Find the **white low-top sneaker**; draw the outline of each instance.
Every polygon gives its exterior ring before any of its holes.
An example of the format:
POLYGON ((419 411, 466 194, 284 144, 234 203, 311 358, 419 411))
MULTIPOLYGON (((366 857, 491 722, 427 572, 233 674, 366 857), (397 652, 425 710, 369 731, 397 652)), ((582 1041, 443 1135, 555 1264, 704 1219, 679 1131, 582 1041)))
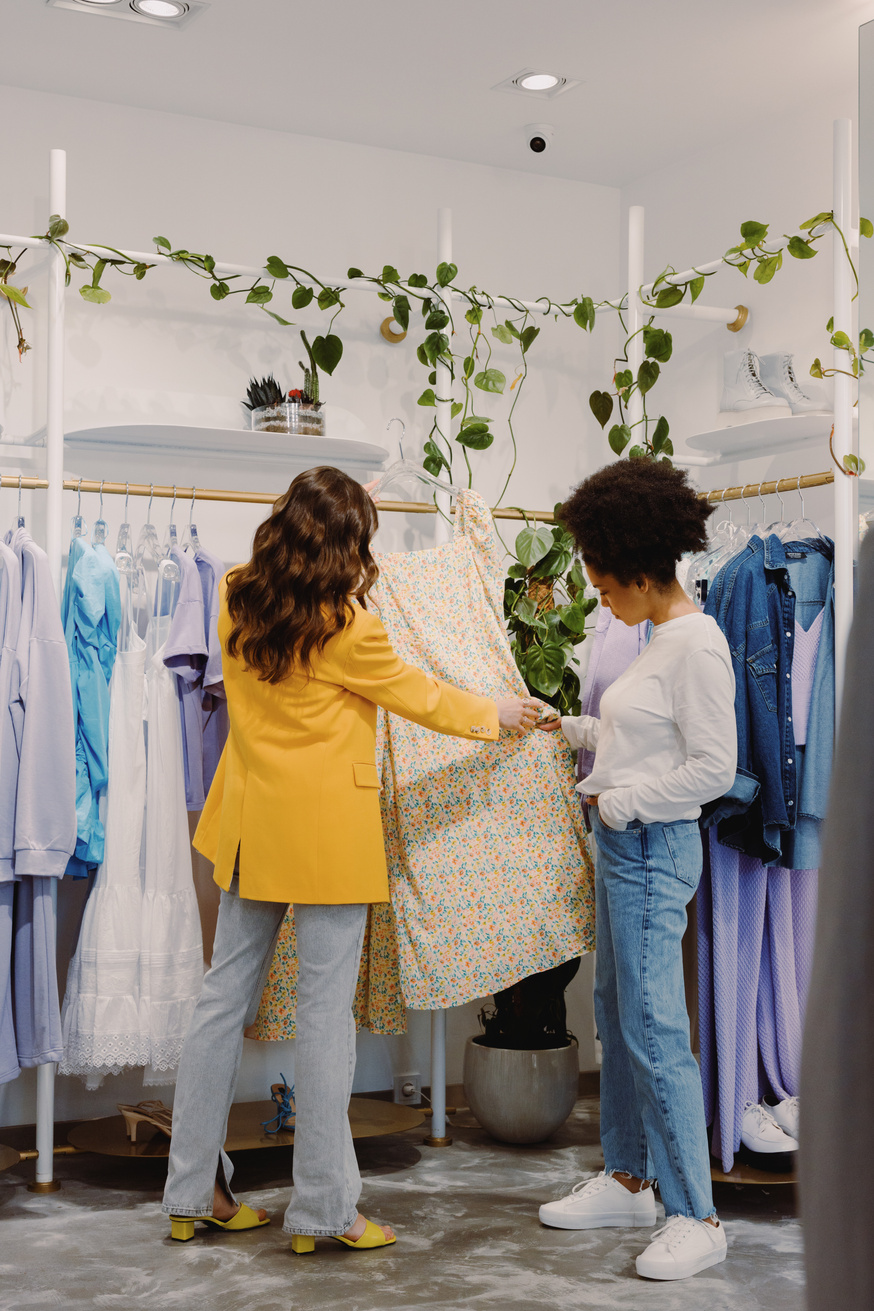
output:
POLYGON ((741 1141, 751 1152, 764 1153, 776 1153, 797 1151, 798 1141, 786 1133, 777 1122, 770 1109, 762 1105, 750 1102, 744 1108, 741 1130, 741 1141))
POLYGON ((717 1227, 693 1218, 673 1216, 656 1232, 650 1245, 636 1260, 637 1274, 648 1279, 674 1280, 687 1278, 725 1260, 727 1252, 727 1241, 723 1225, 717 1227))
POLYGON ((798 1140, 799 1126, 799 1098, 795 1096, 779 1101, 770 1102, 766 1099, 764 1104, 767 1110, 776 1122, 791 1139, 798 1140))
POLYGON ((652 1185, 634 1194, 613 1178, 602 1171, 596 1178, 577 1184, 569 1195, 540 1207, 539 1218, 543 1224, 564 1229, 588 1229, 613 1226, 650 1227, 656 1224, 656 1205, 652 1185))

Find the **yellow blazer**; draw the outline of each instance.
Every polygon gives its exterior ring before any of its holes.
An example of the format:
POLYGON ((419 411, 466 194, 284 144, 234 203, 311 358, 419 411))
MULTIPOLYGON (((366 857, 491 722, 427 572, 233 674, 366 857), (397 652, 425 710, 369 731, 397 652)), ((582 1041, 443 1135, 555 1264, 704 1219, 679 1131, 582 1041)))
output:
POLYGON ((403 662, 392 648, 381 621, 356 604, 352 620, 314 657, 311 677, 293 674, 277 685, 263 681, 227 653, 226 640, 231 627, 222 584, 218 629, 223 651, 223 673, 231 729, 194 838, 194 847, 215 865, 215 881, 226 890, 230 887, 238 848, 240 853, 240 895, 248 899, 311 904, 369 903, 389 900, 389 889, 379 802, 380 782, 375 762, 377 706, 435 731, 470 739, 497 740, 499 731, 496 702, 452 687, 403 662))

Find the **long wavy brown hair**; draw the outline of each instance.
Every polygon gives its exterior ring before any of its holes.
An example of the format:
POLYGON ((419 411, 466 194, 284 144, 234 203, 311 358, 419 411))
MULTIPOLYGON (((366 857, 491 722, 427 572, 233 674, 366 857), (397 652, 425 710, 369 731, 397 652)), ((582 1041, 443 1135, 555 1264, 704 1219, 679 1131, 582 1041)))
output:
POLYGON ((367 594, 379 575, 369 547, 379 522, 370 496, 357 481, 333 467, 317 467, 298 475, 275 505, 272 515, 257 528, 251 560, 228 574, 227 605, 232 625, 227 641, 228 654, 238 658, 264 682, 279 683, 295 669, 311 672, 312 659, 353 617, 352 596, 365 606, 367 594))

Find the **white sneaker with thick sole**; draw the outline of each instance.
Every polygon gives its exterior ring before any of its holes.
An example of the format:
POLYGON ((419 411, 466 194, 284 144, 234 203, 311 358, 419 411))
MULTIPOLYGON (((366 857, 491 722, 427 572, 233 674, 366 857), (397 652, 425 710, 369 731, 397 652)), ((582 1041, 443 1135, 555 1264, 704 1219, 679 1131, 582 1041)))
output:
POLYGON ((540 1207, 539 1218, 547 1226, 574 1230, 616 1226, 637 1227, 650 1227, 656 1224, 656 1204, 652 1185, 634 1194, 612 1177, 603 1172, 595 1178, 577 1184, 569 1195, 540 1207))
POLYGON ((799 1129, 799 1098, 795 1096, 779 1101, 772 1101, 765 1100, 764 1104, 766 1109, 782 1130, 791 1138, 797 1142, 799 1129))
POLYGON ((748 1103, 744 1110, 741 1131, 741 1141, 749 1151, 759 1153, 771 1153, 792 1152, 798 1150, 798 1141, 783 1130, 768 1107, 754 1103, 748 1103))
POLYGON ((727 1241, 723 1225, 715 1226, 694 1218, 673 1216, 656 1232, 650 1245, 636 1260, 637 1274, 645 1278, 663 1280, 685 1279, 725 1260, 727 1252, 727 1241))
POLYGON ((781 352, 757 356, 759 380, 774 395, 782 398, 789 403, 793 415, 802 413, 823 412, 827 410, 827 401, 822 391, 815 386, 811 386, 805 381, 803 388, 799 383, 794 372, 792 353, 781 352))
POLYGON ((781 408, 784 413, 788 402, 770 391, 759 376, 758 359, 754 352, 748 348, 725 353, 724 359, 724 387, 720 408, 722 412, 733 412, 764 408, 781 408))

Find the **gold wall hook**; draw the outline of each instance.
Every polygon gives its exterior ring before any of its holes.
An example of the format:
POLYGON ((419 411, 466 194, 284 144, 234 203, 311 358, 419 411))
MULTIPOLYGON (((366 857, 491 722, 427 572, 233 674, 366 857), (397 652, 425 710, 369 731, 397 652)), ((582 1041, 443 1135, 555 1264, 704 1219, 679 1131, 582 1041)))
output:
POLYGON ((738 312, 736 319, 726 325, 727 329, 731 332, 738 333, 746 324, 749 317, 749 309, 743 305, 737 305, 736 308, 738 312))
POLYGON ((380 326, 380 332, 383 338, 388 342, 392 344, 397 344, 403 341, 407 335, 406 330, 398 333, 392 330, 392 325, 396 322, 391 315, 383 320, 380 326))

